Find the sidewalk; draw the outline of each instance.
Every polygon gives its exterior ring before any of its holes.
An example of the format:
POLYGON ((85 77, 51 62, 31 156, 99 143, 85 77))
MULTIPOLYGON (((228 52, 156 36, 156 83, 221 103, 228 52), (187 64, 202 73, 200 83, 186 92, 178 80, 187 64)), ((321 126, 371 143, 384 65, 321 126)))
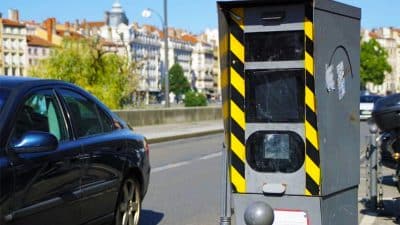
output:
POLYGON ((214 121, 205 121, 188 123, 176 124, 169 124, 146 126, 138 127, 134 127, 134 131, 143 135, 148 139, 149 143, 156 143, 175 140, 212 134, 219 133, 223 132, 223 120, 216 120, 214 121))

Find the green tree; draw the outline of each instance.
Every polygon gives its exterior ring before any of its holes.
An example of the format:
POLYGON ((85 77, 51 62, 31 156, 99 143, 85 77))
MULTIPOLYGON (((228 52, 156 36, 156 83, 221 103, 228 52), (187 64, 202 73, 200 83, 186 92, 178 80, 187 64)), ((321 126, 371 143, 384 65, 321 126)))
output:
POLYGON ((385 77, 385 73, 391 73, 392 69, 388 62, 388 53, 375 39, 371 39, 367 42, 362 42, 361 47, 361 64, 360 68, 361 84, 363 87, 368 82, 379 85, 383 83, 385 77))
POLYGON ((182 67, 178 64, 174 64, 169 71, 169 79, 170 91, 174 93, 177 96, 179 96, 189 91, 190 89, 190 85, 187 79, 184 75, 184 73, 182 67))
POLYGON ((206 96, 200 93, 199 93, 192 91, 187 91, 185 95, 184 103, 186 107, 201 106, 207 106, 207 100, 206 96))
POLYGON ((135 78, 135 63, 129 63, 126 58, 104 50, 102 43, 99 39, 82 39, 76 40, 68 39, 63 40, 62 44, 53 51, 49 58, 41 61, 38 66, 31 69, 30 73, 34 76, 42 78, 63 80, 77 85, 87 90, 98 98, 109 107, 113 109, 121 108, 124 99, 129 99, 131 95, 136 88, 137 82, 135 78))

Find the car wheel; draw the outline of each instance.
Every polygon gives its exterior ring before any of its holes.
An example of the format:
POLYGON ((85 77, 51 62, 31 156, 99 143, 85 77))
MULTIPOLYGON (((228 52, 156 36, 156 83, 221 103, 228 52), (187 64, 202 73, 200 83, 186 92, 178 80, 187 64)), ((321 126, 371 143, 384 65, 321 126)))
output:
POLYGON ((141 197, 140 184, 136 179, 132 178, 128 178, 124 180, 124 181, 119 194, 119 197, 116 208, 115 225, 138 225, 139 223, 141 208, 141 197))

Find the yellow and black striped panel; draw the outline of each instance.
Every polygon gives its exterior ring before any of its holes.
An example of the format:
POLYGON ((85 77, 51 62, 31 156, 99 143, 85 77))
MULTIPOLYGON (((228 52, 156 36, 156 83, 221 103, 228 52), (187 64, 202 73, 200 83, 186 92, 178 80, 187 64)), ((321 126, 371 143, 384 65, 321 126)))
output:
POLYGON ((229 26, 229 48, 230 66, 229 71, 230 79, 230 100, 229 104, 230 118, 230 155, 231 161, 230 170, 232 187, 234 192, 242 193, 246 192, 245 167, 245 121, 245 90, 244 67, 244 12, 243 8, 235 8, 230 10, 231 16, 231 20, 229 26))
POLYGON ((317 113, 315 91, 315 84, 314 61, 313 55, 314 51, 314 43, 313 8, 312 1, 306 2, 305 11, 305 19, 304 23, 305 39, 305 79, 306 83, 305 88, 305 106, 306 110, 305 115, 306 157, 306 184, 305 195, 311 196, 320 195, 321 174, 320 163, 318 132, 317 119, 317 113))

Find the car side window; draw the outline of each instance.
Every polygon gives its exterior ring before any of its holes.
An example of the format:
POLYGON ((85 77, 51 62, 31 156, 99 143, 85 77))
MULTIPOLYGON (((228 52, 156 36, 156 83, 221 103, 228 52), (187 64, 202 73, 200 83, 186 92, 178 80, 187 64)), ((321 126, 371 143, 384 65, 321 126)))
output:
POLYGON ((47 132, 52 134, 56 137, 58 141, 62 141, 70 139, 69 137, 62 111, 54 93, 52 90, 45 90, 34 93, 30 96, 24 103, 22 107, 18 113, 12 136, 12 140, 16 140, 22 137, 23 134, 29 131, 38 131, 47 132))
POLYGON ((110 126, 106 120, 107 116, 103 112, 99 110, 96 104, 84 96, 76 92, 64 89, 59 91, 68 107, 69 111, 77 137, 78 138, 90 136, 108 132, 112 130, 112 123, 110 126))
POLYGON ((102 109, 98 107, 98 109, 101 125, 102 123, 103 131, 106 132, 112 132, 110 131, 114 130, 114 124, 113 122, 102 109))

